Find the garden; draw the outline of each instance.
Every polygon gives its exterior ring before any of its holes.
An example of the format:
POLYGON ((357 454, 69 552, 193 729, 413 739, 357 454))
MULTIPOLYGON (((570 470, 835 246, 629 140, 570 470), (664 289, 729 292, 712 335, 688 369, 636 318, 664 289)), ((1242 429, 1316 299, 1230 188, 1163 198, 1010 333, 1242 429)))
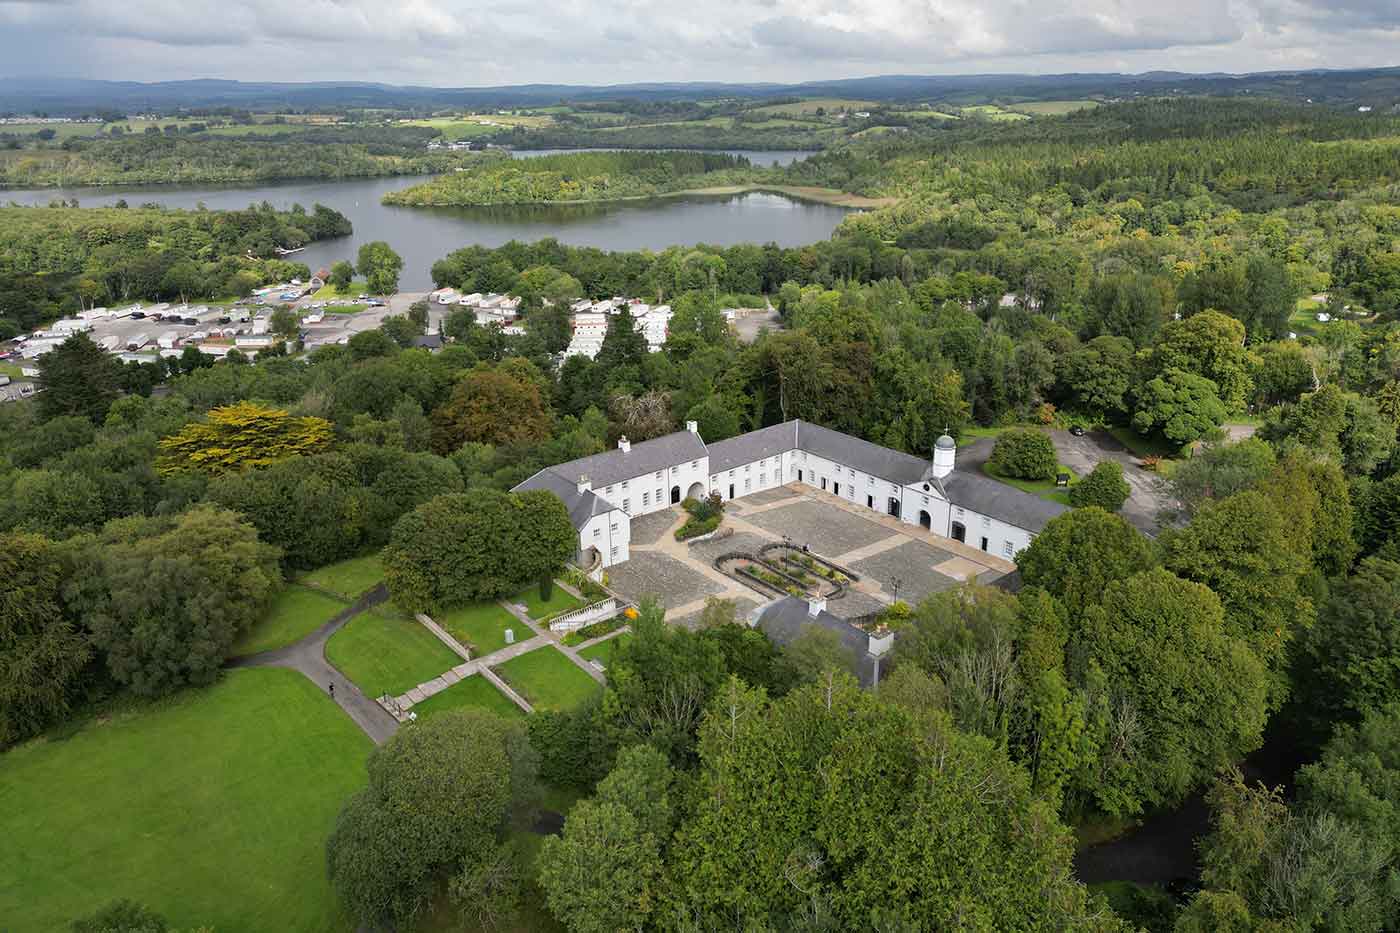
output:
POLYGON ((492 683, 486 677, 475 675, 464 678, 459 682, 413 706, 412 711, 422 718, 453 710, 467 708, 480 708, 509 719, 525 717, 525 711, 509 699, 492 683))
POLYGON ((561 652, 551 647, 545 647, 521 655, 495 668, 495 672, 504 679, 534 707, 540 709, 567 710, 580 704, 602 689, 597 682, 561 652))
POLYGON ((326 646, 326 659, 361 689, 367 696, 376 697, 386 694, 398 696, 462 663, 462 659, 422 625, 411 619, 390 618, 374 613, 363 613, 353 619, 333 635, 326 646))
POLYGON ((460 643, 471 650, 474 657, 494 652, 506 646, 505 630, 513 628, 517 640, 523 640, 532 634, 527 627, 508 611, 497 603, 482 601, 434 615, 433 619, 447 631, 460 643))

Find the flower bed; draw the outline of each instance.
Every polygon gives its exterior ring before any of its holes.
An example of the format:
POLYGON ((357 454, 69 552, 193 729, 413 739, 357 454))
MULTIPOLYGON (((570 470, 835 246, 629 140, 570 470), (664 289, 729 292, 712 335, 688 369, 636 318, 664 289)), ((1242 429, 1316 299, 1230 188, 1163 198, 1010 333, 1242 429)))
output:
POLYGON ((610 633, 626 625, 628 621, 623 615, 619 614, 613 618, 595 622, 567 634, 562 639, 563 644, 572 647, 587 641, 610 633))

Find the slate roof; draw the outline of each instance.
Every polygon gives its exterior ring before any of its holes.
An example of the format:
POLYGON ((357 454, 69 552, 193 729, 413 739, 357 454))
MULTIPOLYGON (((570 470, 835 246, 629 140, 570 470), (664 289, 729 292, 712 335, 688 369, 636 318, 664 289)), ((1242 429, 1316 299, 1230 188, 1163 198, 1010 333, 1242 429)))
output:
POLYGON ((543 489, 553 492, 563 501, 575 528, 580 530, 590 518, 611 511, 614 507, 591 491, 579 493, 576 482, 570 480, 556 472, 556 468, 551 467, 541 470, 515 487, 513 491, 521 491, 543 489))
POLYGON ((949 501, 953 504, 1035 533, 1041 532, 1049 521, 1070 510, 1067 506, 1025 492, 978 473, 957 469, 937 482, 949 501))
POLYGON ((931 466, 929 461, 919 457, 886 448, 837 431, 806 422, 798 421, 798 449, 835 461, 893 483, 904 485, 920 482, 928 473, 931 466))
POLYGON ((725 470, 780 454, 797 448, 798 421, 789 421, 706 445, 710 459, 710 473, 716 475, 725 470))
POLYGON ((585 473, 595 489, 705 457, 707 453, 706 448, 698 435, 689 431, 679 431, 646 441, 632 444, 630 451, 625 453, 617 448, 591 456, 559 464, 549 468, 574 484, 585 473))
MULTIPOLYGON (((877 660, 868 653, 868 634, 824 609, 814 616, 809 614, 809 605, 805 599, 789 596, 769 604, 758 616, 758 627, 777 645, 788 645, 809 627, 819 627, 835 633, 843 647, 850 651, 855 660, 855 673, 862 686, 869 687, 874 683, 877 669, 877 660)), ((887 657, 882 663, 887 669, 890 665, 887 657)))

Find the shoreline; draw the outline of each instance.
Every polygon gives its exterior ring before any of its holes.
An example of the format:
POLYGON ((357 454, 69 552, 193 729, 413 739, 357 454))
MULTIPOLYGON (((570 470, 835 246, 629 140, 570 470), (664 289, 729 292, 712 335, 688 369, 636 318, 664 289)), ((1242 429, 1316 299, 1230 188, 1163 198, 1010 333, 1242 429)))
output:
POLYGON ((380 203, 392 207, 463 208, 486 207, 596 205, 689 196, 722 196, 749 193, 777 193, 796 200, 852 209, 876 209, 896 205, 901 199, 894 197, 872 198, 836 189, 755 182, 751 183, 683 189, 653 194, 602 198, 542 201, 474 202, 458 202, 407 204, 397 203, 388 199, 394 192, 386 193, 380 203))

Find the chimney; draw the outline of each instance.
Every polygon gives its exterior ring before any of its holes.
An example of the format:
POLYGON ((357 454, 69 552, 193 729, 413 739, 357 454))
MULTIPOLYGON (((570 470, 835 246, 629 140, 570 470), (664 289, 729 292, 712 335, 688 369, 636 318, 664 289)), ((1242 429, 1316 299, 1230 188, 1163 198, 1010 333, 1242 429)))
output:
POLYGON ((687 432, 698 434, 698 422, 693 420, 688 420, 685 424, 687 432))
POLYGON ((591 490, 591 480, 588 474, 585 473, 580 476, 577 482, 577 490, 580 495, 591 490))
POLYGON ((618 449, 625 454, 626 453, 630 452, 630 442, 625 435, 618 438, 618 449))
POLYGON ((827 602, 825 598, 813 598, 808 600, 808 613, 809 617, 815 617, 826 610, 827 602))

